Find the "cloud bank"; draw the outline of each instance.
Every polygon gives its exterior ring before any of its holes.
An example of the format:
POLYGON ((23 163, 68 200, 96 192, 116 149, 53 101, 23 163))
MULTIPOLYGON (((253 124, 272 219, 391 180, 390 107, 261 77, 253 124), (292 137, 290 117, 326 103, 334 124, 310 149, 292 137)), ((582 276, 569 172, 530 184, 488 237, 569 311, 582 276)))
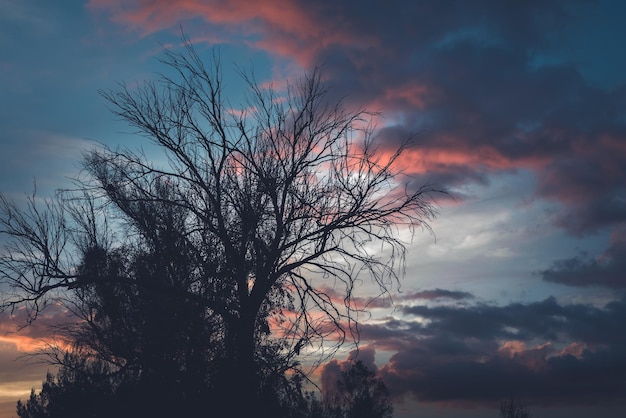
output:
POLYGON ((578 63, 557 54, 558 40, 572 34, 596 5, 588 1, 501 2, 485 0, 469 3, 462 1, 431 1, 383 3, 372 1, 347 2, 266 1, 261 5, 245 0, 223 2, 187 0, 174 3, 162 0, 123 1, 117 0, 90 0, 88 8, 96 13, 105 13, 122 26, 146 34, 175 27, 185 21, 195 30, 194 22, 201 21, 202 32, 215 35, 207 38, 242 42, 277 57, 291 60, 308 69, 321 63, 336 98, 345 96, 351 105, 386 111, 379 142, 389 149, 416 132, 415 148, 405 165, 424 182, 435 183, 454 191, 468 184, 489 184, 489 175, 522 168, 534 171, 537 181, 534 197, 558 203, 561 208, 552 223, 576 236, 626 222, 626 118, 626 85, 620 84, 608 89, 586 77, 578 63))

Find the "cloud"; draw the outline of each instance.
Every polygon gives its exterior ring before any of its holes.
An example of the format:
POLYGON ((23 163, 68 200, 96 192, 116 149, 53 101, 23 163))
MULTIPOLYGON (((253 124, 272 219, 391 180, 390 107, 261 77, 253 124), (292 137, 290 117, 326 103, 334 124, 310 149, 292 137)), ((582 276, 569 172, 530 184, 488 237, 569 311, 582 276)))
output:
POLYGON ((0 315, 0 365, 0 412, 0 416, 13 416, 15 412, 15 406, 18 399, 24 400, 28 399, 31 388, 39 389, 47 371, 54 371, 55 367, 43 362, 32 361, 35 359, 28 355, 47 346, 47 341, 43 337, 40 329, 34 329, 30 332, 15 334, 15 323, 4 311, 0 315))
POLYGON ((423 402, 436 402, 466 404, 492 404, 512 395, 522 398, 534 404, 554 405, 608 403, 626 403, 626 373, 626 337, 621 331, 626 313, 626 300, 614 301, 600 308, 581 304, 560 304, 553 297, 542 301, 526 304, 518 303, 502 306, 479 304, 464 307, 444 306, 431 307, 413 306, 404 308, 405 319, 389 318, 384 322, 362 326, 360 339, 370 347, 393 353, 388 363, 379 368, 379 374, 389 387, 393 396, 400 398, 408 394, 423 402))
POLYGON ((418 400, 429 402, 480 403, 492 404, 513 395, 535 404, 594 404, 600 402, 611 402, 624 403, 624 375, 618 369, 625 365, 623 356, 605 351, 597 353, 587 351, 580 359, 571 355, 557 355, 546 358, 550 346, 538 346, 523 351, 512 357, 508 357, 495 354, 481 360, 459 360, 433 364, 425 360, 419 350, 405 352, 393 356, 389 364, 381 369, 381 375, 394 394, 412 393, 418 400))
POLYGON ((622 192, 619 188, 614 191, 598 196, 591 200, 588 199, 579 204, 574 204, 564 208, 557 213, 554 217, 554 223, 577 237, 581 237, 592 234, 605 228, 618 227, 626 222, 626 190, 622 192))
POLYGON ((547 281, 582 287, 591 286, 602 286, 615 289, 626 289, 626 228, 615 231, 605 252, 594 258, 581 254, 568 259, 556 260, 550 268, 540 272, 541 277, 547 281))
POLYGON ((615 335, 618 315, 626 312, 626 305, 623 301, 610 303, 603 309, 579 304, 561 305, 551 296, 543 301, 526 304, 516 303, 504 306, 497 306, 484 304, 463 308, 441 306, 437 307, 414 306, 404 308, 405 313, 423 318, 431 322, 422 333, 432 333, 430 335, 449 334, 459 338, 475 338, 493 340, 501 339, 505 340, 518 339, 529 341, 533 339, 544 341, 559 341, 563 335, 575 341, 582 340, 595 346, 605 345, 626 344, 626 336, 615 335))
POLYGON ((578 236, 625 221, 624 203, 626 176, 626 119, 626 87, 601 88, 586 78, 576 62, 563 60, 557 40, 575 32, 577 27, 597 5, 590 1, 569 2, 559 1, 502 3, 494 0, 440 2, 427 0, 389 5, 374 1, 344 2, 267 1, 260 5, 249 0, 218 2, 187 0, 173 3, 162 0, 125 1, 117 0, 90 0, 88 9, 109 14, 114 21, 145 34, 174 27, 181 21, 202 21, 202 32, 213 33, 212 38, 237 40, 276 56, 294 60, 306 69, 322 63, 332 98, 344 98, 347 105, 384 111, 379 140, 383 149, 391 149, 415 134, 414 146, 399 163, 421 183, 435 184, 451 191, 468 184, 487 186, 493 174, 521 169, 534 171, 538 182, 534 197, 556 201, 564 208, 553 220, 554 225, 578 236))
MULTIPOLYGON (((45 379, 46 370, 51 368, 49 364, 36 363, 32 362, 30 358, 24 356, 24 352, 20 350, 16 344, 8 341, 0 340, 0 362, 3 366, 0 372, 0 397, 7 395, 2 393, 2 388, 7 390, 12 383, 19 387, 19 382, 23 382, 27 381, 39 384, 45 379)), ((26 389, 22 385, 21 389, 30 391, 30 388, 26 389)))
POLYGON ((324 397, 327 397, 337 392, 338 390, 338 383, 341 379, 342 367, 339 361, 335 360, 332 360, 323 366, 320 376, 321 392, 324 397))
POLYGON ((0 312, 0 343, 8 347, 13 347, 22 356, 34 359, 33 355, 42 354, 53 348, 67 348, 69 343, 67 338, 63 334, 62 328, 78 321, 60 304, 49 304, 38 316, 36 320, 29 324, 27 311, 25 307, 16 308, 13 312, 7 310, 0 312))
POLYGON ((418 299, 426 300, 447 299, 458 300, 474 298, 471 293, 460 291, 453 291, 442 289, 436 288, 436 289, 420 291, 402 296, 400 300, 411 300, 418 299))
POLYGON ((185 0, 174 3, 164 0, 148 0, 133 2, 117 0, 91 0, 87 6, 92 10, 104 10, 110 13, 113 20, 130 28, 140 30, 144 35, 177 26, 180 21, 186 20, 200 19, 220 28, 232 37, 239 38, 260 49, 268 50, 275 54, 293 56, 304 65, 309 66, 314 56, 323 48, 337 44, 347 44, 352 45, 362 43, 364 39, 354 37, 349 30, 349 22, 344 20, 346 10, 340 10, 339 6, 332 3, 301 2, 297 1, 287 2, 272 0, 261 3, 249 0, 236 0, 225 2, 213 2, 198 0, 185 0))

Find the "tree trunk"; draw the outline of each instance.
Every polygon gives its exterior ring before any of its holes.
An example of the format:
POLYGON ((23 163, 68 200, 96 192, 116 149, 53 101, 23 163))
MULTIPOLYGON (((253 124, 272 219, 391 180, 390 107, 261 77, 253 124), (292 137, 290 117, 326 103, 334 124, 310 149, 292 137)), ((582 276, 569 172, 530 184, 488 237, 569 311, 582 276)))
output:
POLYGON ((223 404, 221 408, 226 416, 238 417, 259 416, 258 412, 262 410, 262 405, 259 398, 260 381, 255 360, 255 323, 256 315, 242 308, 239 317, 233 320, 228 326, 227 334, 230 334, 227 340, 225 357, 225 363, 216 383, 217 403, 223 404))

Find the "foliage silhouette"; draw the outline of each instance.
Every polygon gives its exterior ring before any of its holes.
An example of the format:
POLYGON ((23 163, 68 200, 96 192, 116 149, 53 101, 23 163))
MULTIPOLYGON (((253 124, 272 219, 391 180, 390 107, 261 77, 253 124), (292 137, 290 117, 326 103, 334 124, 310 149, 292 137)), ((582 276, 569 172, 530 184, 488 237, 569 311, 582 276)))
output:
POLYGON ((55 375, 48 373, 39 394, 32 390, 30 397, 25 404, 18 400, 17 407, 17 415, 22 418, 82 417, 86 416, 101 417, 111 416, 111 412, 115 409, 113 405, 115 401, 114 393, 121 385, 121 381, 114 376, 106 363, 88 361, 75 356, 68 355, 64 360, 66 365, 55 375))
POLYGON ((527 407, 521 402, 516 400, 512 397, 507 401, 503 401, 500 406, 500 418, 530 418, 531 414, 527 407))
POLYGON ((393 414, 393 408, 391 404, 388 390, 383 381, 376 377, 375 372, 367 368, 361 360, 349 364, 341 373, 341 377, 337 383, 336 388, 325 393, 321 402, 312 400, 310 417, 340 418, 390 418, 393 414))
MULTIPOLYGON (((235 417, 301 402, 293 393, 297 392, 306 373, 298 359, 307 352, 320 363, 347 339, 358 339, 357 323, 359 308, 352 297, 356 284, 367 276, 387 295, 403 270, 405 246, 397 233, 399 228, 429 227, 426 222, 435 215, 430 199, 431 187, 413 188, 395 167, 408 142, 387 153, 378 150, 369 112, 330 102, 318 69, 288 88, 283 96, 273 89, 259 86, 253 76, 240 73, 248 88, 246 111, 235 111, 225 98, 219 58, 216 54, 208 67, 187 39, 182 52, 166 50, 163 62, 174 74, 132 89, 122 84, 119 90, 102 92, 115 114, 135 128, 163 153, 163 159, 151 161, 142 153, 124 149, 98 149, 85 154, 83 176, 76 180, 76 187, 42 203, 33 193, 24 209, 0 195, 0 229, 10 241, 0 256, 1 284, 13 290, 2 299, 3 308, 26 309, 30 322, 51 303, 62 304, 80 319, 62 328, 77 353, 90 361, 107 363, 112 374, 134 378, 138 387, 167 402, 197 402, 209 395, 214 408, 222 407, 235 417)), ((56 360, 67 368, 66 360, 60 355, 56 360)))

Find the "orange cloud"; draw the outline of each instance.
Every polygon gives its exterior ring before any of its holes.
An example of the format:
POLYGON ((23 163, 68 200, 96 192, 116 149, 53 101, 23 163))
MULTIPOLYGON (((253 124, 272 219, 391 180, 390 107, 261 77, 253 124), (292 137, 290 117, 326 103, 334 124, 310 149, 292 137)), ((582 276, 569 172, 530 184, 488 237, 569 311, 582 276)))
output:
POLYGON ((583 359, 583 354, 587 347, 584 342, 573 342, 567 346, 562 349, 558 354, 560 356, 570 355, 575 357, 579 359, 583 359))
POLYGON ((17 335, 10 336, 0 336, 0 343, 10 344, 16 347, 17 351, 27 354, 28 353, 33 353, 44 349, 49 347, 49 341, 42 339, 37 339, 25 336, 17 335))
POLYGON ((68 350, 70 347, 70 342, 65 338, 55 334, 54 325, 62 325, 77 320, 71 316, 63 305, 59 303, 55 303, 50 305, 45 311, 41 312, 37 319, 27 326, 27 309, 24 307, 20 307, 11 312, 4 312, 0 313, 0 343, 6 347, 14 347, 16 351, 22 354, 32 354, 52 349, 68 350))
POLYGON ((550 342, 547 342, 527 349, 525 342, 516 340, 504 342, 502 346, 498 350, 498 354, 504 357, 517 360, 520 363, 532 370, 539 370, 545 367, 548 359, 550 357, 554 354, 554 348, 550 342))
POLYGON ((505 341, 502 345, 498 350, 498 353, 508 358, 512 358, 516 355, 522 353, 526 350, 526 346, 523 341, 515 340, 505 341))

